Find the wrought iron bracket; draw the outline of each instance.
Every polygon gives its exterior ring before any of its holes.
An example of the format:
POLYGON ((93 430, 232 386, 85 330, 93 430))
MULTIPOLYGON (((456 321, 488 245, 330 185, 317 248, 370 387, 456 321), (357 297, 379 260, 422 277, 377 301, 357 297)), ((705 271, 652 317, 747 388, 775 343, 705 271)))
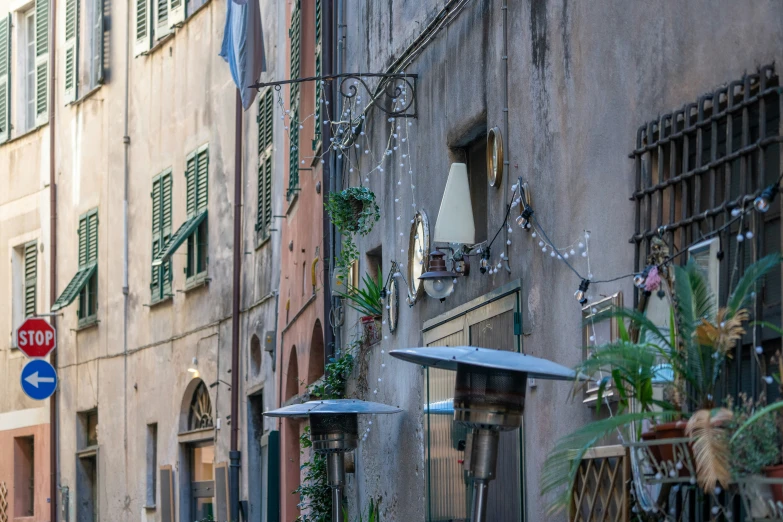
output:
POLYGON ((378 73, 344 73, 342 74, 317 76, 269 82, 260 82, 250 86, 259 90, 268 87, 272 87, 279 91, 283 85, 310 82, 336 82, 345 107, 352 107, 347 117, 340 117, 336 119, 355 123, 357 119, 366 114, 370 108, 375 107, 391 117, 410 118, 417 118, 416 91, 417 74, 398 73, 394 74, 378 73), (367 94, 366 104, 361 105, 361 90, 367 94), (360 105, 360 110, 353 109, 354 105, 360 105), (373 80, 377 80, 376 84, 372 87, 373 80))

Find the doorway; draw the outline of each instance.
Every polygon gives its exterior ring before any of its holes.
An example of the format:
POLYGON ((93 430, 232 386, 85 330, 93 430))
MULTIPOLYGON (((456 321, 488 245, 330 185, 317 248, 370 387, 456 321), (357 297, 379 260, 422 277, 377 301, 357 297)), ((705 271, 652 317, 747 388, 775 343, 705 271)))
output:
POLYGON ((215 505, 214 447, 212 443, 191 444, 189 448, 190 479, 191 503, 191 518, 198 521, 207 520, 214 520, 216 512, 215 505))
MULTIPOLYGON (((456 372, 428 367, 425 376, 426 403, 424 412, 426 480, 426 518, 427 522, 446 521, 459 522, 468 520, 470 515, 472 482, 463 467, 468 430, 453 422, 453 399, 456 372)), ((425 346, 461 346, 465 345, 520 352, 520 335, 519 282, 510 285, 459 307, 457 311, 450 312, 426 322, 423 333, 425 346)), ((522 522, 524 514, 523 451, 523 429, 501 433, 498 451, 497 478, 489 489, 487 520, 501 520, 509 522, 522 522)))

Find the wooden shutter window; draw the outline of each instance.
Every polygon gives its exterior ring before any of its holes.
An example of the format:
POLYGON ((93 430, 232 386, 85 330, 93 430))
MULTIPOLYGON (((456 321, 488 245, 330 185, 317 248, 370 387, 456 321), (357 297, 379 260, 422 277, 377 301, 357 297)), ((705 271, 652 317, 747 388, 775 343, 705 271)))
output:
POLYGON ((197 166, 196 207, 199 212, 207 209, 208 205, 208 178, 209 156, 208 148, 204 145, 199 151, 197 155, 197 166))
POLYGON ((175 514, 174 475, 172 465, 160 466, 160 478, 159 482, 160 492, 161 522, 175 522, 175 514))
POLYGON ((48 96, 49 42, 49 0, 36 0, 35 5, 35 96, 35 125, 38 126, 48 122, 48 96))
POLYGON ((9 14, 0 18, 0 143, 7 141, 10 137, 10 131, 11 85, 10 81, 11 77, 10 72, 11 54, 11 15, 9 14))
POLYGON ((65 60, 64 99, 67 104, 76 100, 78 69, 79 0, 66 0, 65 15, 66 19, 65 24, 65 60))
POLYGON ((134 52, 136 56, 143 54, 149 50, 151 45, 151 35, 150 6, 147 0, 136 0, 136 11, 135 15, 136 21, 136 26, 134 52))
POLYGON ((267 90, 259 100, 258 127, 258 154, 257 215, 256 230, 262 240, 268 238, 271 225, 272 209, 272 163, 273 141, 273 94, 272 90, 267 90))
POLYGON ((169 0, 156 0, 156 15, 155 32, 154 36, 155 40, 158 40, 169 33, 171 29, 169 25, 169 0))
MULTIPOLYGON (((315 0, 315 76, 318 77, 322 75, 322 0, 315 0)), ((324 86, 321 81, 315 81, 315 108, 314 137, 312 145, 313 150, 317 150, 321 142, 322 117, 321 114, 322 99, 324 91, 324 86)))
POLYGON ((37 274, 37 242, 33 241, 26 244, 24 248, 24 281, 25 317, 35 316, 36 310, 37 274))
MULTIPOLYGON (((152 260, 156 259, 160 252, 169 241, 171 237, 172 218, 171 214, 172 208, 171 198, 172 194, 172 179, 171 168, 153 179, 152 202, 152 260)), ((171 261, 168 260, 160 265, 153 265, 151 269, 151 293, 153 303, 171 296, 171 261)))
POLYGON ((168 26, 171 28, 181 25, 185 19, 185 0, 168 0, 168 26))
POLYGON ((105 52, 104 45, 105 26, 104 11, 104 0, 91 0, 94 2, 93 9, 93 43, 92 55, 93 65, 93 75, 91 87, 95 87, 104 82, 104 56, 105 52))
POLYGON ((220 521, 231 521, 229 498, 230 500, 228 474, 228 463, 216 463, 214 468, 215 486, 215 520, 220 521))

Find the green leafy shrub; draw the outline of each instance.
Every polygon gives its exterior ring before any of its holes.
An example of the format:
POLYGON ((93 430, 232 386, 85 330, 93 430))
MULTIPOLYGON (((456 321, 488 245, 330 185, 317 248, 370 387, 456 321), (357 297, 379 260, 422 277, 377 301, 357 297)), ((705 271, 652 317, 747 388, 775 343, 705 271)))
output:
POLYGON ((346 278, 351 265, 358 257, 359 252, 353 240, 354 234, 366 235, 372 230, 375 224, 380 218, 380 209, 376 202, 376 195, 366 187, 350 187, 342 191, 330 193, 325 206, 329 214, 331 223, 345 236, 341 254, 334 260, 337 268, 338 277, 346 278))
MULTIPOLYGON (((326 457, 312 451, 310 460, 304 463, 301 468, 304 472, 304 476, 299 487, 293 492, 300 495, 299 509, 304 512, 297 517, 296 522, 332 522, 331 511, 332 506, 331 497, 331 491, 328 485, 327 476, 326 457)), ((300 444, 303 454, 305 449, 312 448, 312 442, 310 436, 310 428, 308 425, 300 437, 300 444)))
MULTIPOLYGON (((732 439, 729 446, 732 457, 730 461, 732 475, 736 477, 744 475, 752 475, 759 474, 762 468, 780 463, 781 457, 780 446, 781 448, 780 434, 777 424, 777 415, 763 415, 759 420, 748 425, 738 437, 732 439)), ((734 409, 734 418, 730 428, 734 431, 756 413, 757 405, 751 400, 743 397, 742 404, 734 409)))

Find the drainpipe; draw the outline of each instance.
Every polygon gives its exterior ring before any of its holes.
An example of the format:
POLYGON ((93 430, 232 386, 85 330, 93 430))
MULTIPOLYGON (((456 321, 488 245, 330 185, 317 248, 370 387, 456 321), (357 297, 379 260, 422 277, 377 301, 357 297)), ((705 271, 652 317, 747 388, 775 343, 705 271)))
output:
POLYGON ((239 522, 239 471, 241 455, 238 449, 239 425, 239 356, 241 260, 242 262, 241 226, 242 198, 242 133, 243 115, 240 91, 236 89, 235 125, 235 169, 234 192, 234 224, 233 231, 234 235, 233 256, 232 333, 231 396, 231 430, 229 460, 230 479, 230 514, 232 522, 239 522))
MULTIPOLYGON (((57 202, 55 152, 55 129, 56 125, 55 106, 56 34, 56 0, 50 0, 49 13, 49 98, 48 102, 49 132, 49 180, 50 202, 50 232, 49 289, 50 307, 54 305, 57 298, 56 273, 57 251, 57 202)), ((57 424, 58 394, 56 389, 51 397, 50 404, 50 493, 50 518, 52 522, 58 520, 57 511, 59 490, 58 485, 58 428, 57 424)), ((51 365, 57 370, 57 351, 53 350, 50 357, 51 365)), ((51 326, 56 329, 56 315, 50 315, 51 326)))
MULTIPOLYGON (((509 85, 508 62, 508 7, 507 0, 503 0, 503 4, 501 7, 502 14, 503 42, 502 55, 501 59, 503 75, 502 88, 503 110, 503 142, 510 144, 509 133, 509 118, 508 95, 509 85)), ((511 147, 504 147, 503 169, 504 173, 503 180, 504 191, 503 200, 504 202, 509 190, 509 179, 512 177, 509 169, 510 163, 510 152, 511 147)), ((508 244, 508 232, 506 226, 504 232, 506 241, 505 252, 505 267, 508 272, 511 273, 508 244)))
MULTIPOLYGON (((324 260, 324 282, 323 286, 324 298, 324 342, 325 346, 324 355, 324 366, 335 355, 339 337, 339 327, 332 324, 331 316, 334 305, 334 299, 331 295, 331 280, 336 246, 340 240, 330 220, 324 203, 322 215, 323 222, 324 260)), ((325 49, 322 54, 323 66, 323 71, 325 75, 333 74, 334 32, 333 7, 336 0, 330 0, 323 3, 322 18, 328 22, 323 24, 325 49)), ((336 164, 336 155, 326 152, 329 156, 324 164, 323 173, 324 188, 329 190, 322 190, 322 199, 325 204, 328 197, 336 188, 336 178, 339 172, 339 168, 336 164)), ((339 90, 334 88, 334 82, 325 83, 327 97, 332 99, 332 107, 336 107, 335 98, 339 90)), ((322 127, 322 144, 330 143, 331 133, 331 127, 318 122, 322 127)), ((337 0, 339 6, 341 0, 337 0)))
MULTIPOLYGON (((128 198, 129 190, 129 149, 130 145, 129 126, 129 85, 130 63, 130 16, 126 16, 125 68, 124 107, 123 117, 124 121, 123 143, 124 155, 123 222, 123 352, 123 381, 124 416, 123 421, 124 435, 123 439, 124 451, 126 489, 128 482, 128 359, 128 334, 129 282, 128 274, 129 266, 128 198)), ((128 13, 132 12, 132 0, 127 1, 128 13)))

